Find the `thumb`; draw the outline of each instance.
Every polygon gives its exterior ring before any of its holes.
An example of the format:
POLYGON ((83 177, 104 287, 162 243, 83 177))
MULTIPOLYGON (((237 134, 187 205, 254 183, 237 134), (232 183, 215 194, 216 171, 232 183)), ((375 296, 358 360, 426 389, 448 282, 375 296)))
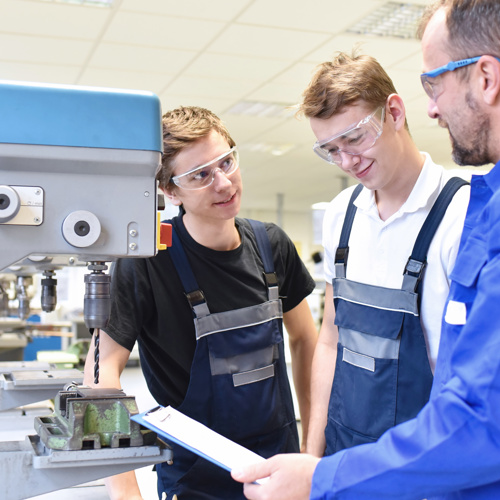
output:
POLYGON ((271 475, 271 467, 268 460, 266 460, 261 462, 241 468, 236 468, 231 471, 232 478, 238 481, 244 483, 251 483, 256 481, 259 479, 265 478, 271 475))

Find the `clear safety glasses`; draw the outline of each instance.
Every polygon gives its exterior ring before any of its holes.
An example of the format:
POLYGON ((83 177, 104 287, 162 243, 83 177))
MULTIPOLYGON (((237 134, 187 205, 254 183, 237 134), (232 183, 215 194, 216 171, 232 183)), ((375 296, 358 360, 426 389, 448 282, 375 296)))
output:
MULTIPOLYGON (((435 78, 443 73, 450 72, 463 67, 476 63, 482 56, 475 56, 477 57, 468 58, 457 61, 452 61, 438 68, 422 74, 420 76, 422 85, 426 93, 431 99, 435 101, 442 91, 439 90, 435 78)), ((500 58, 495 57, 499 62, 500 58)))
POLYGON ((380 107, 357 123, 350 126, 343 131, 338 133, 326 140, 321 141, 317 141, 313 147, 313 151, 322 159, 331 164, 342 165, 342 154, 346 154, 356 156, 364 153, 374 145, 382 133, 385 116, 385 106, 380 107))
POLYGON ((179 187, 188 190, 194 190, 206 188, 212 184, 215 178, 215 173, 219 171, 228 176, 235 172, 239 166, 239 157, 236 145, 229 150, 211 161, 193 169, 183 174, 177 176, 171 177, 170 181, 179 187))

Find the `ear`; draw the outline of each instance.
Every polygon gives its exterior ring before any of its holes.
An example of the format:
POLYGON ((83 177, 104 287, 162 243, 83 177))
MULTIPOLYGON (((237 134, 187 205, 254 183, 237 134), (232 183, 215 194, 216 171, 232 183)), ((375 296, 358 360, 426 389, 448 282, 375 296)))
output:
POLYGON ((494 56, 484 56, 476 63, 476 71, 479 75, 480 91, 482 94, 484 102, 488 105, 494 105, 498 100, 500 96, 500 62, 494 56))
POLYGON ((180 206, 183 202, 178 198, 177 193, 177 189, 169 186, 169 187, 165 188, 161 188, 164 194, 171 203, 175 206, 180 206))
POLYGON ((399 131, 400 129, 404 128, 405 123, 406 115, 405 107, 402 98, 397 94, 392 94, 387 98, 386 105, 386 119, 391 119, 394 124, 395 130, 399 131))

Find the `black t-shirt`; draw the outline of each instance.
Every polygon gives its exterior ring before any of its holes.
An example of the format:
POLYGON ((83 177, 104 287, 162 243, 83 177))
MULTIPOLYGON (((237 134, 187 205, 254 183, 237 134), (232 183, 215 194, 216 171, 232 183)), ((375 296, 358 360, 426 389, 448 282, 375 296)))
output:
MULTIPOLYGON (((112 266, 112 300, 110 320, 105 330, 108 335, 123 347, 132 350, 137 339, 143 362, 148 365, 156 380, 148 384, 153 396, 162 405, 179 406, 183 400, 189 383, 190 371, 196 345, 192 310, 187 300, 180 280, 167 249, 148 259, 120 259, 112 266)), ((267 300, 267 287, 264 280, 264 268, 258 252, 255 236, 247 220, 236 218, 236 225, 241 237, 241 246, 231 251, 216 251, 198 244, 189 234, 185 228, 181 217, 175 217, 172 222, 181 241, 199 286, 204 292, 209 309, 213 313, 237 309, 261 303, 267 300)), ((313 291, 315 284, 297 253, 294 245, 285 233, 276 225, 266 222, 265 227, 271 243, 275 270, 277 274, 284 312, 291 310, 313 291)))

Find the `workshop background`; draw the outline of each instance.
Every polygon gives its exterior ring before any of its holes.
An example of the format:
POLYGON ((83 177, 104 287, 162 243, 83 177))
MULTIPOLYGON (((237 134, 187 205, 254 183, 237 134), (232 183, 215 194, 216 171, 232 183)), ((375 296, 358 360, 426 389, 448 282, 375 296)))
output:
POLYGON ((452 169, 448 133, 426 115, 426 97, 420 84, 421 54, 419 41, 415 37, 415 26, 428 0, 397 2, 381 0, 210 0, 0 0, 0 79, 147 90, 160 96, 163 111, 182 105, 196 105, 209 108, 224 119, 240 150, 244 185, 242 216, 259 218, 279 223, 299 245, 304 260, 319 249, 312 222, 312 204, 329 201, 344 187, 352 183, 338 169, 323 162, 312 153, 314 138, 306 119, 297 120, 291 107, 298 102, 317 65, 329 59, 336 50, 350 51, 356 45, 364 53, 375 56, 389 73, 405 103, 411 132, 419 148, 431 153, 434 161, 452 169))
MULTIPOLYGON (((143 90, 151 91, 160 97, 163 112, 183 104, 207 107, 222 117, 239 148, 244 187, 241 216, 276 222, 289 234, 318 283, 318 290, 311 298, 311 306, 319 325, 322 305, 321 226, 324 204, 353 182, 338 169, 320 160, 311 150, 315 139, 306 119, 296 119, 294 110, 317 65, 329 59, 338 50, 350 52, 355 46, 363 53, 375 56, 389 73, 405 103, 410 131, 419 148, 430 153, 435 161, 450 169, 457 168, 451 160, 451 149, 448 133, 426 115, 427 98, 420 84, 421 62, 420 42, 415 38, 415 28, 428 0, 401 2, 376 0, 101 0, 0 0, 0 79, 143 90)), ((83 268, 58 272, 58 310, 40 318, 47 323, 63 325, 57 348, 64 349, 76 339, 85 337, 82 321, 74 321, 83 308, 83 268)), ((141 412, 153 404, 140 376, 140 367, 127 368, 124 386, 125 392, 136 395, 141 412)), ((90 486, 43 495, 39 499, 107 498, 101 481, 90 486)), ((146 499, 154 498, 154 474, 146 467, 140 477, 146 499)), ((3 429, 0 439, 17 439, 10 429, 3 429)), ((31 359, 36 359, 36 346, 27 346, 34 351, 31 359)), ((168 206, 165 215, 175 213, 168 206)))

